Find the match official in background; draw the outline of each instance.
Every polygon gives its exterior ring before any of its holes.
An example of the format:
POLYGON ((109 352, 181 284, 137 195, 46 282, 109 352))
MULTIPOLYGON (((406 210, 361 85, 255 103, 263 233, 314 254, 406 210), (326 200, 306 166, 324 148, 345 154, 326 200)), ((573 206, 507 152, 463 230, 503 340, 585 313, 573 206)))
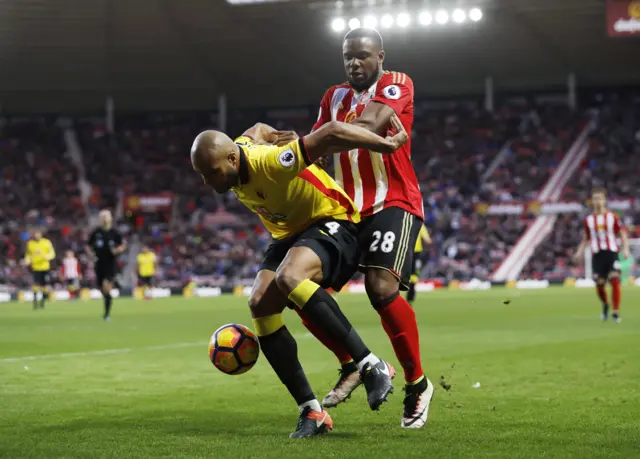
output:
POLYGON ((33 309, 37 311, 38 307, 37 293, 41 291, 41 297, 40 308, 44 309, 45 303, 49 296, 49 288, 51 283, 50 276, 51 261, 55 259, 56 254, 53 246, 50 240, 43 237, 42 231, 36 230, 33 235, 32 239, 28 241, 27 245, 26 254, 24 262, 31 268, 33 275, 33 309))
POLYGON ((91 234, 87 244, 86 249, 89 254, 94 260, 94 265, 97 283, 102 292, 104 300, 104 320, 109 321, 112 301, 111 293, 117 272, 117 256, 123 253, 126 249, 126 243, 120 234, 112 228, 112 213, 108 210, 102 210, 99 215, 100 223, 100 227, 94 230, 91 234))
POLYGON ((143 295, 145 300, 152 300, 151 292, 154 274, 155 276, 157 259, 156 255, 148 246, 144 246, 137 257, 138 273, 138 278, 140 286, 143 290, 143 295))
POLYGON ((413 274, 411 275, 409 288, 407 294, 407 302, 412 305, 416 296, 416 284, 418 283, 424 260, 423 249, 424 251, 424 245, 430 245, 432 242, 430 235, 424 223, 420 230, 420 232, 415 245, 413 257, 413 274))

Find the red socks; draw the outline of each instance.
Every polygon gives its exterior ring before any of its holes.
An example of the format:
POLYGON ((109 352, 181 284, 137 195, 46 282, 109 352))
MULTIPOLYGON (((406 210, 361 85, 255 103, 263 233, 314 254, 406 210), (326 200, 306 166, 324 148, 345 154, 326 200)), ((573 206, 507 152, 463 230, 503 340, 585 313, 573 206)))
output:
POLYGON ((325 333, 323 329, 313 322, 303 310, 296 308, 295 310, 301 318, 303 324, 312 334, 318 340, 326 347, 336 355, 341 364, 345 364, 351 362, 353 359, 346 350, 325 333))
POLYGON ((597 284, 596 287, 598 297, 599 297, 603 304, 608 304, 606 289, 604 284, 602 285, 597 284))
POLYGON ((380 315, 383 327, 390 339, 396 355, 405 372, 405 380, 408 382, 414 382, 419 379, 424 375, 421 365, 418 327, 414 310, 402 296, 398 295, 390 304, 377 310, 380 315))
POLYGON ((615 312, 619 311, 621 296, 621 287, 619 278, 614 278, 610 280, 612 288, 612 295, 613 311, 615 312))

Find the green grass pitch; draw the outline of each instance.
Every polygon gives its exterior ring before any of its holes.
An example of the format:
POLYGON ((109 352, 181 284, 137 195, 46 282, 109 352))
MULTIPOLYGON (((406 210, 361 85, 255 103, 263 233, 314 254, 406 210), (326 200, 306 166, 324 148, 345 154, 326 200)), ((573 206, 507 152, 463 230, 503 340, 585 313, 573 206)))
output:
MULTIPOLYGON (((622 324, 600 322, 598 302, 592 290, 554 288, 540 291, 437 292, 420 294, 415 307, 421 329, 423 362, 437 389, 426 429, 410 432, 399 428, 403 394, 400 368, 395 392, 379 413, 369 411, 362 388, 345 404, 331 411, 336 429, 323 439, 288 440, 297 420, 297 408, 262 356, 252 371, 236 377, 219 373, 208 360, 207 341, 212 332, 223 323, 236 322, 252 326, 245 298, 230 297, 203 299, 173 298, 146 303, 128 299, 115 301, 112 323, 101 321, 101 302, 52 303, 43 311, 32 312, 30 304, 0 304, 0 456, 53 458, 182 457, 226 459, 255 458, 422 458, 555 457, 559 458, 640 457, 640 289, 623 290, 622 324), (441 376, 452 387, 448 392, 439 385, 441 376)), ((298 341, 301 360, 318 397, 322 398, 337 378, 337 366, 331 355, 306 333, 295 314, 287 310, 286 321, 298 341)), ((338 300, 372 351, 398 365, 389 342, 364 295, 341 295, 338 300)))

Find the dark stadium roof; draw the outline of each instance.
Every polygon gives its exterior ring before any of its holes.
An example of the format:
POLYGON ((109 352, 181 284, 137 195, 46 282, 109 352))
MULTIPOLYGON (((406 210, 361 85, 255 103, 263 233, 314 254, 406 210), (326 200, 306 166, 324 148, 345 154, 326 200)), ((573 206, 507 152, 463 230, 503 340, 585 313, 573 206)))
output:
MULTIPOLYGON (((215 107, 218 93, 227 93, 230 105, 286 105, 317 102, 326 86, 343 80, 340 52, 341 36, 327 26, 336 10, 331 3, 296 1, 250 6, 232 6, 221 0, 0 0, 0 106, 4 112, 24 111, 29 112, 65 110, 99 111, 107 94, 113 94, 118 109, 178 109, 215 107)), ((494 75, 496 89, 540 88, 563 85, 569 72, 576 72, 579 84, 594 85, 640 83, 640 40, 607 38, 605 26, 605 8, 603 0, 464 0, 463 5, 483 7, 484 19, 476 24, 383 32, 388 57, 387 66, 410 74, 417 83, 417 94, 481 93, 484 75, 494 75)), ((458 6, 462 3, 444 0, 434 6, 458 6)))

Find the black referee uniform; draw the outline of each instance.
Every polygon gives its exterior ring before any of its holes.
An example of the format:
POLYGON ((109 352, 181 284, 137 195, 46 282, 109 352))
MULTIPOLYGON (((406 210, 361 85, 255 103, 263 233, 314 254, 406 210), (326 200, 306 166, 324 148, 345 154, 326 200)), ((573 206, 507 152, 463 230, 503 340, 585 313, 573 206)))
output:
POLYGON ((107 281, 113 284, 115 280, 117 272, 117 256, 113 254, 112 250, 122 245, 124 241, 121 235, 113 228, 106 230, 102 228, 97 228, 91 234, 88 241, 88 245, 95 254, 97 258, 95 265, 95 271, 98 288, 102 291, 104 299, 104 317, 106 321, 109 318, 111 309, 112 299, 110 291, 103 291, 103 282, 107 281))

